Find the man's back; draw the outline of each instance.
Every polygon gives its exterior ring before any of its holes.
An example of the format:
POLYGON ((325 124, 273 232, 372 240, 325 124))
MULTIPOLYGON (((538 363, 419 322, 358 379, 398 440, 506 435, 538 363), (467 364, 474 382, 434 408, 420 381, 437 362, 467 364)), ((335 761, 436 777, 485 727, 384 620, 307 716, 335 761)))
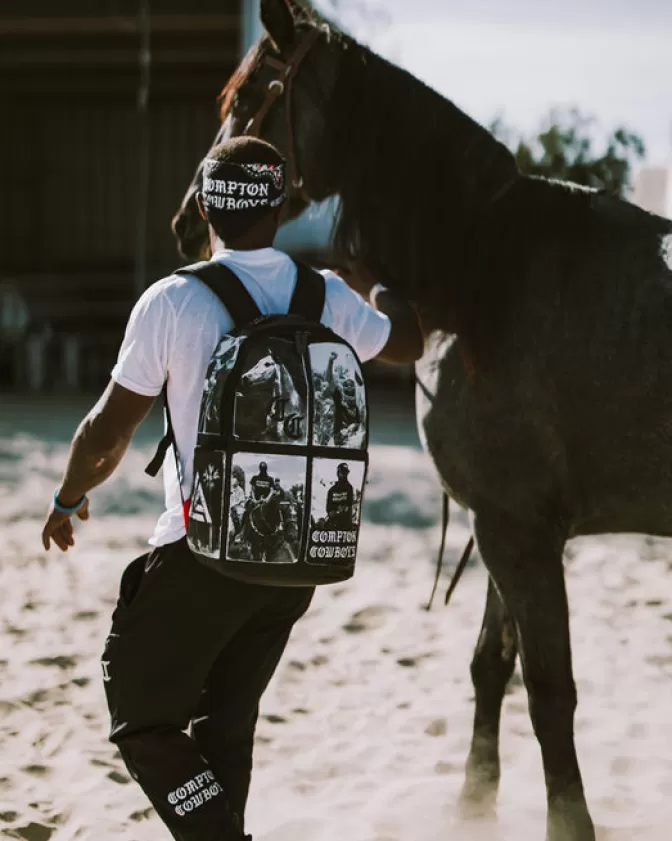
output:
MULTIPOLYGON (((181 464, 183 495, 188 496, 193 474, 193 453, 196 443, 199 410, 208 364, 218 341, 235 326, 224 306, 210 289, 194 277, 172 276, 157 282, 145 292, 133 311, 119 358, 112 375, 119 384, 146 396, 159 395, 167 375, 169 402, 173 427, 181 464)), ((224 263, 236 273, 263 314, 287 312, 296 281, 296 266, 287 255, 271 247, 248 251, 221 250, 212 259, 224 263)), ((372 358, 382 350, 389 336, 389 321, 366 303, 332 272, 325 272, 325 303, 322 322, 351 344, 362 361, 372 358)), ((169 455, 164 464, 164 481, 166 496, 166 510, 159 521, 151 543, 158 546, 178 540, 185 535, 182 502, 173 456, 169 455)))
POLYGON ((353 488, 350 482, 346 480, 340 480, 331 487, 328 492, 328 506, 334 510, 345 507, 351 507, 354 501, 354 493, 353 488))

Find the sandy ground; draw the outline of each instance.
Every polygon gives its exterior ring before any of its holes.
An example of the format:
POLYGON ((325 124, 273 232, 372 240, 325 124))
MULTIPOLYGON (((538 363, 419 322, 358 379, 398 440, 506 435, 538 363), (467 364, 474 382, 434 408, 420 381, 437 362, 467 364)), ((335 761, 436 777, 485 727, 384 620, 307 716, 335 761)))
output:
MULTIPOLYGON (((502 780, 498 821, 491 826, 460 825, 454 811, 470 737, 473 698, 468 666, 479 626, 485 591, 485 573, 478 558, 468 569, 450 607, 425 611, 439 536, 439 490, 428 461, 419 449, 411 412, 385 401, 374 408, 374 441, 359 570, 353 582, 320 590, 308 615, 297 627, 285 657, 263 701, 256 748, 256 768, 249 809, 249 829, 263 841, 433 841, 437 839, 542 840, 545 811, 540 755, 528 718, 525 692, 517 672, 506 700, 502 731, 502 780)), ((0 396, 0 519, 3 547, 0 568, 0 836, 34 841, 75 839, 139 841, 169 837, 106 738, 107 718, 98 663, 123 566, 143 550, 160 505, 160 485, 142 473, 157 429, 156 417, 147 422, 117 476, 93 496, 92 521, 78 529, 76 551, 46 554, 40 547, 41 517, 64 465, 67 442, 87 401, 64 404, 0 396)), ((627 536, 575 541, 567 549, 567 567, 579 702, 575 728, 587 792, 601 841, 663 841, 672 835, 672 543, 627 536)), ((470 532, 461 512, 450 525, 445 585, 470 532)))

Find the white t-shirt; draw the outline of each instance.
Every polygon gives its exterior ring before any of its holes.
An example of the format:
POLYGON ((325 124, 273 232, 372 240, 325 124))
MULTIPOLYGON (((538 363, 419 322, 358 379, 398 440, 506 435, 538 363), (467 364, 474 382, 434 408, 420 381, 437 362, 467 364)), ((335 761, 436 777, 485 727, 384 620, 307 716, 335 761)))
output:
MULTIPOLYGON (((131 314, 112 378, 120 385, 143 396, 158 396, 167 380, 169 405, 182 471, 184 497, 189 496, 193 474, 193 454, 196 444, 199 411, 208 364, 218 342, 234 325, 226 309, 214 293, 196 278, 172 275, 155 283, 140 297, 131 314)), ((368 304, 334 273, 324 270, 326 294, 322 323, 351 344, 363 362, 379 355, 387 342, 390 331, 389 319, 368 304)), ((230 267, 242 281, 263 314, 284 313, 288 310, 296 279, 296 266, 287 255, 273 248, 249 251, 221 250, 212 257, 230 267)), ((173 542, 185 536, 182 502, 172 448, 167 454, 163 467, 166 507, 149 542, 156 547, 173 542)))

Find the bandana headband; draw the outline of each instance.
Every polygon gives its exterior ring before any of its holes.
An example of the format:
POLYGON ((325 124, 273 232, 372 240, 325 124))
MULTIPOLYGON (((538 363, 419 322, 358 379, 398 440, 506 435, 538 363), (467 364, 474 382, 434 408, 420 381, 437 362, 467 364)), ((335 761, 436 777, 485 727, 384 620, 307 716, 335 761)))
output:
POLYGON ((274 208, 280 205, 286 199, 285 186, 285 166, 281 164, 263 164, 255 163, 239 164, 210 159, 206 159, 204 163, 202 191, 205 205, 218 210, 236 211, 266 207, 274 208))

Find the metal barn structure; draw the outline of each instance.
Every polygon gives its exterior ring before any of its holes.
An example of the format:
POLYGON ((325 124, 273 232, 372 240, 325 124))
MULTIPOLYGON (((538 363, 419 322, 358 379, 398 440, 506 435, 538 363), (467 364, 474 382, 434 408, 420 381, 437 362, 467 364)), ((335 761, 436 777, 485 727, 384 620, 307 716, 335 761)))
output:
POLYGON ((180 263, 169 225, 195 166, 213 138, 217 123, 216 96, 240 58, 255 0, 58 0, 4 0, 0 13, 0 371, 0 383, 20 388, 97 387, 108 376, 131 305, 143 288, 180 263))

